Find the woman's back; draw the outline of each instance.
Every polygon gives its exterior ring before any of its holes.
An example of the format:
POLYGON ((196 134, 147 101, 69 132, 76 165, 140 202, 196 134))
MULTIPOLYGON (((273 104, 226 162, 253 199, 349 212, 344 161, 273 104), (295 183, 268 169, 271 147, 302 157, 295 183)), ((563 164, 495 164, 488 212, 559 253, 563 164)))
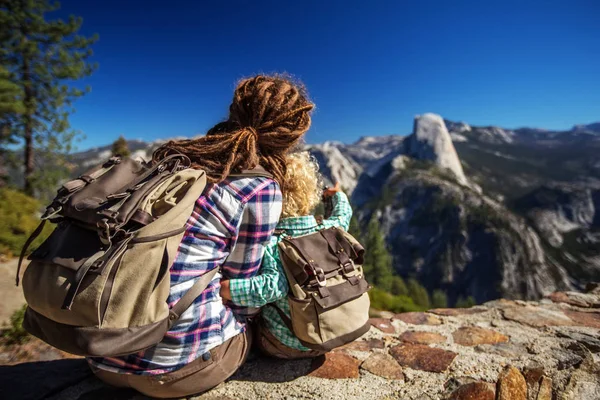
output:
MULTIPOLYGON (((256 249, 268 242, 281 214, 281 193, 278 186, 272 179, 261 177, 228 179, 218 184, 210 184, 196 203, 194 210, 187 223, 187 229, 179 246, 177 257, 170 269, 171 287, 168 303, 171 308, 199 278, 214 268, 222 267, 222 274, 229 278, 246 278, 255 275, 259 267, 262 256, 256 249)), ((147 375, 160 374, 178 369, 243 331, 245 326, 236 318, 236 314, 246 314, 245 310, 232 308, 223 304, 219 295, 221 275, 218 274, 204 291, 184 313, 159 344, 145 351, 123 357, 96 359, 91 360, 93 366, 114 372, 147 375)))

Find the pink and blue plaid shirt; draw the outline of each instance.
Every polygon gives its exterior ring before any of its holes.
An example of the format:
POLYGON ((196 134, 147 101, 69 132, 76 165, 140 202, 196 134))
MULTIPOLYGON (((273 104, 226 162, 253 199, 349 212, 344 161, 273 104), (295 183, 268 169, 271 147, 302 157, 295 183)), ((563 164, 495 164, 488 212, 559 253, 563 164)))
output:
MULTIPOLYGON (((282 196, 278 185, 271 179, 260 177, 246 178, 232 178, 218 184, 208 185, 203 195, 197 200, 194 210, 187 223, 187 229, 179 246, 177 257, 170 269, 171 287, 168 302, 171 308, 203 274, 217 267, 222 267, 222 274, 229 278, 247 278, 257 274, 264 252, 264 245, 268 243, 279 219, 282 207, 282 196)), ((120 357, 87 359, 92 366, 109 371, 126 374, 155 375, 174 371, 201 357, 209 351, 245 330, 244 316, 252 313, 247 310, 224 305, 219 293, 221 274, 217 274, 207 288, 181 316, 177 323, 169 330, 161 342, 155 346, 138 353, 120 357)))

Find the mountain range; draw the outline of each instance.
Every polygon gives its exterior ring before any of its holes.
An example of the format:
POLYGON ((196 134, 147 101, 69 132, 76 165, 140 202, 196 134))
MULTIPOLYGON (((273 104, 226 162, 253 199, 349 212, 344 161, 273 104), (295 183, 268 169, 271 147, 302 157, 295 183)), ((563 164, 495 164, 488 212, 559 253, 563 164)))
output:
MULTIPOLYGON (((349 194, 360 225, 365 226, 372 217, 378 219, 394 262, 394 268, 402 277, 415 277, 429 290, 440 289, 446 291, 450 303, 461 297, 472 296, 478 303, 497 298, 538 299, 552 291, 579 289, 589 281, 600 281, 600 123, 577 125, 567 131, 552 131, 532 128, 508 129, 493 126, 479 127, 447 120, 436 114, 415 116, 413 132, 408 135, 366 136, 351 144, 330 141, 306 146, 320 164, 322 173, 329 182, 339 182, 349 194)), ((72 155, 72 162, 81 170, 96 164, 110 156, 110 145, 72 155)), ((148 159, 152 151, 163 142, 128 141, 133 156, 148 159)))

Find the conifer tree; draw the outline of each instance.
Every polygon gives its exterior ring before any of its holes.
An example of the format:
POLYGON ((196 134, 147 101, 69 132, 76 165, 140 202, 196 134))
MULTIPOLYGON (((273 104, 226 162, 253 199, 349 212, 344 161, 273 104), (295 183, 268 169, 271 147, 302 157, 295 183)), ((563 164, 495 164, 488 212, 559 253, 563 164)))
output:
POLYGON ((8 122, 7 118, 23 111, 22 92, 19 86, 12 81, 9 71, 0 64, 0 121, 4 122, 8 122))
POLYGON ((407 285, 409 293, 409 297, 413 299, 414 303, 424 308, 424 309, 428 309, 430 306, 429 296, 426 289, 421 285, 414 279, 409 279, 407 285))
POLYGON ((383 290, 390 291, 392 286, 393 271, 392 258, 386 247, 377 217, 374 214, 369 223, 364 240, 365 252, 365 258, 363 267, 366 279, 371 283, 383 290))
POLYGON ((477 304, 476 303, 475 299, 471 296, 466 297, 468 298, 459 297, 455 305, 456 308, 468 308, 472 307, 477 304))
POLYGON ((397 295, 408 296, 409 292, 407 287, 403 279, 399 276, 393 276, 391 286, 391 293, 395 295, 397 295))
POLYGON ((89 58, 92 54, 91 45, 97 40, 96 36, 89 38, 77 34, 82 24, 82 19, 72 16, 66 21, 60 19, 48 20, 46 14, 57 10, 61 5, 45 0, 3 0, 0 4, 0 63, 9 71, 11 80, 22 92, 23 112, 12 117, 17 121, 9 127, 8 137, 24 145, 24 189, 29 194, 33 195, 36 169, 35 159, 36 151, 51 155, 61 154, 70 151, 73 138, 76 134, 70 126, 68 117, 73 111, 73 101, 88 91, 75 86, 74 81, 89 76, 97 66, 88 62, 89 58))
POLYGON ((121 135, 114 143, 113 141, 112 150, 112 154, 115 155, 119 155, 123 157, 127 157, 131 154, 129 149, 128 147, 127 140, 121 135))
POLYGON ((447 300, 447 296, 445 292, 437 289, 433 291, 431 298, 431 304, 433 308, 446 308, 448 305, 447 300))
POLYGON ((360 225, 356 216, 354 215, 353 214, 350 220, 348 232, 353 236, 360 242, 361 241, 362 233, 361 235, 360 225))
POLYGON ((14 122, 14 118, 23 112, 22 93, 18 85, 12 82, 10 75, 7 69, 0 65, 0 187, 5 185, 7 178, 7 161, 6 146, 15 143, 10 133, 14 122))

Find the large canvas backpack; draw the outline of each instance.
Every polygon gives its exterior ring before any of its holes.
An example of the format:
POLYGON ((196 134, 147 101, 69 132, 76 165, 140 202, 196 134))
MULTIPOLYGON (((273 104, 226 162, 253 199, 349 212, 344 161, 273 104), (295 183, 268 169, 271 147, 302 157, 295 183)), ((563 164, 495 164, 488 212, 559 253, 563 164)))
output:
MULTIPOLYGON (((20 264, 27 247, 48 221, 58 224, 49 238, 30 255, 30 263, 23 274, 23 290, 28 304, 23 325, 28 332, 57 348, 75 354, 87 356, 114 356, 135 353, 158 343, 170 327, 208 285, 218 270, 207 272, 170 310, 166 301, 170 290, 170 269, 196 202, 206 186, 205 171, 189 168, 190 160, 184 155, 173 155, 154 165, 126 158, 114 157, 98 167, 63 185, 43 216, 43 221, 23 249, 20 264)), ((245 175, 269 176, 265 173, 249 173, 245 175)))
POLYGON ((290 318, 275 306, 282 319, 304 346, 315 350, 328 351, 357 339, 369 330, 369 311, 370 303, 367 291, 371 288, 364 277, 362 268, 364 249, 354 237, 342 229, 333 227, 299 237, 283 237, 279 244, 279 253, 290 288, 288 298, 291 314, 290 318))

